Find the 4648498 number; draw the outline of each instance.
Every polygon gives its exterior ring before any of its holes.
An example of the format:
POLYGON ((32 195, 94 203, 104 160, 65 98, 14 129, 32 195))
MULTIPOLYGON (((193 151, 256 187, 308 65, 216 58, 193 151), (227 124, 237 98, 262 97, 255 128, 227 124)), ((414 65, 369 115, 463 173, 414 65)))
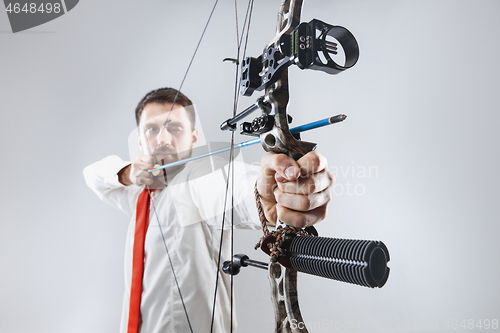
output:
POLYGON ((13 13, 17 14, 22 12, 27 14, 28 13, 34 14, 37 13, 46 13, 48 14, 53 13, 57 14, 61 12, 61 3, 52 3, 48 2, 39 4, 34 3, 25 3, 24 5, 17 3, 8 3, 6 10, 9 14, 13 13))
POLYGON ((486 319, 480 320, 482 319, 476 320, 472 319, 466 320, 465 319, 461 321, 455 319, 453 320, 447 320, 444 326, 445 328, 454 330, 457 329, 481 329, 490 330, 488 329, 497 330, 499 327, 499 323, 498 319, 486 319))

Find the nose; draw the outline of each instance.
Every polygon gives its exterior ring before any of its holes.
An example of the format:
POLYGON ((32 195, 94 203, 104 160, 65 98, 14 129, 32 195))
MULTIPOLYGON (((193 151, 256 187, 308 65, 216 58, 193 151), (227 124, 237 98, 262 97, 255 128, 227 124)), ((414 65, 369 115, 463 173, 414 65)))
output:
POLYGON ((172 142, 172 136, 170 132, 168 131, 167 127, 163 127, 159 134, 158 135, 157 140, 157 144, 160 146, 170 146, 172 142))

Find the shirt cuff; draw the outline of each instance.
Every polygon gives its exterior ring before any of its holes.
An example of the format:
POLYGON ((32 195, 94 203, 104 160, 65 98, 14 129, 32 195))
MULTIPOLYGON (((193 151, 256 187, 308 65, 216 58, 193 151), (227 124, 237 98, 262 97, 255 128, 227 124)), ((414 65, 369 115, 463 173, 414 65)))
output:
POLYGON ((103 171, 104 181, 111 185, 119 187, 120 186, 126 186, 119 182, 118 176, 118 172, 127 166, 131 164, 129 161, 125 161, 121 160, 118 156, 109 156, 103 160, 103 164, 105 167, 103 171))

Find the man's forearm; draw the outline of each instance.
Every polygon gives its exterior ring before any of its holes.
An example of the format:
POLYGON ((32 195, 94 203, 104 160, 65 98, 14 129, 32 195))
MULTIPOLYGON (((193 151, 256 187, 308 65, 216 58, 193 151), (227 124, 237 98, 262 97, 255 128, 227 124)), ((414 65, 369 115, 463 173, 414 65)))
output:
POLYGON ((128 186, 132 185, 132 182, 130 180, 130 172, 131 166, 130 164, 120 170, 117 175, 118 175, 118 179, 120 183, 126 186, 128 186))

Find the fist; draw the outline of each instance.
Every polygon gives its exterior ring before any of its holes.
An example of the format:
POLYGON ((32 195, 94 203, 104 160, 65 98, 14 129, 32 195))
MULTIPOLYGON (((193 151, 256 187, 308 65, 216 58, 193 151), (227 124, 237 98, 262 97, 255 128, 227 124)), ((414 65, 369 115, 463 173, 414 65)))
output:
MULTIPOLYGON (((154 181, 154 177, 152 173, 147 172, 148 169, 153 168, 155 161, 154 157, 150 155, 139 155, 134 162, 121 170, 118 174, 120 182, 125 185, 130 185, 134 184, 140 186, 152 185, 154 181)), ((161 173, 163 175, 163 169, 161 173)))
POLYGON ((261 167, 257 182, 257 188, 264 213, 268 221, 275 224, 278 219, 288 225, 299 228, 304 228, 313 225, 326 217, 327 207, 331 199, 331 189, 334 183, 333 176, 328 170, 326 158, 317 152, 312 150, 297 161, 284 154, 266 153, 261 160, 261 167))

